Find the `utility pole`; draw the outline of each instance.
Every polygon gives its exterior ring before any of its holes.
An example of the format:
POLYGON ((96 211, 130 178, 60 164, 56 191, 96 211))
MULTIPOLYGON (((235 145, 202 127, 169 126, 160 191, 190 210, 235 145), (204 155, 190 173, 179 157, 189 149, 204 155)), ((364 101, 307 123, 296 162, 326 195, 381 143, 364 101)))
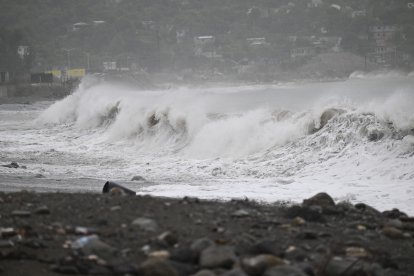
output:
POLYGON ((86 53, 87 63, 87 70, 89 74, 90 68, 90 55, 87 51, 86 53))
POLYGON ((74 48, 69 48, 71 49, 64 48, 61 50, 66 51, 67 55, 67 70, 70 70, 71 66, 70 57, 70 52, 76 49, 74 48))

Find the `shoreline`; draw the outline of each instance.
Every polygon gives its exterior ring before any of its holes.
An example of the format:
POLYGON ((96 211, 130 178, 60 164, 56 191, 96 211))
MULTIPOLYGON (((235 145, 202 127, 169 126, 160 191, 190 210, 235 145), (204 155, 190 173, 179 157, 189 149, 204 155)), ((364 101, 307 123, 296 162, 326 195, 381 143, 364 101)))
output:
POLYGON ((390 211, 380 212, 362 202, 354 205, 343 202, 334 202, 328 194, 320 194, 296 205, 289 206, 282 203, 262 204, 247 200, 235 200, 224 202, 185 197, 178 199, 144 196, 126 196, 114 190, 108 194, 88 193, 36 193, 24 191, 8 193, 0 192, 1 217, 0 234, 0 275, 60 275, 64 274, 87 275, 286 275, 341 275, 410 275, 414 269, 414 219, 395 209, 390 211))
MULTIPOLYGON (((91 177, 73 177, 45 176, 41 174, 36 174, 28 172, 23 172, 16 174, 4 173, 0 173, 0 192, 9 193, 14 193, 24 191, 34 193, 57 193, 80 194, 86 193, 91 194, 101 193, 103 185, 107 180, 121 185, 136 192, 138 196, 146 195, 156 197, 176 199, 183 196, 189 196, 187 197, 197 196, 193 191, 186 194, 178 194, 174 188, 167 193, 161 191, 157 186, 164 187, 169 184, 173 185, 176 184, 201 185, 206 182, 194 182, 185 181, 177 182, 171 182, 160 180, 151 180, 145 179, 139 180, 135 180, 120 178, 119 179, 91 177)), ((298 204, 305 198, 301 197, 289 198, 284 198, 279 195, 273 200, 266 198, 256 198, 245 194, 229 196, 230 195, 220 196, 203 195, 199 194, 198 197, 202 200, 212 200, 219 201, 224 203, 233 200, 241 200, 245 199, 265 205, 281 202, 285 204, 292 205, 298 204)), ((397 204, 393 205, 392 203, 382 204, 382 206, 376 205, 372 202, 363 199, 353 198, 354 199, 336 194, 331 194, 335 201, 346 201, 351 204, 357 204, 363 202, 382 212, 393 208, 397 208, 401 211, 409 215, 414 215, 411 208, 397 204)))

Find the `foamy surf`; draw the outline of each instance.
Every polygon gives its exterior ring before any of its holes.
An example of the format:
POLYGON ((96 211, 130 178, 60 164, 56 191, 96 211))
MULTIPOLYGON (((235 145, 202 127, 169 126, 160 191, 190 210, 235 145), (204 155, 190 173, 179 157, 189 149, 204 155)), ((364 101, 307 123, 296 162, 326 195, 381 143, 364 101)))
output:
MULTIPOLYGON (((42 170, 45 175, 65 177, 88 177, 129 179, 134 175, 140 175, 158 184, 144 187, 137 192, 168 196, 181 196, 186 195, 214 198, 248 197, 264 201, 287 200, 297 201, 319 191, 326 191, 340 199, 368 202, 380 209, 395 207, 414 213, 414 113, 411 106, 414 101, 414 78, 410 75, 393 74, 371 77, 356 74, 345 82, 234 87, 184 88, 155 91, 136 90, 86 79, 73 94, 43 110, 41 106, 33 112, 37 117, 35 124, 30 127, 8 130, 5 126, 14 120, 13 115, 1 127, 3 142, 9 146, 2 153, 2 159, 24 158, 33 163, 33 171, 42 170), (20 137, 15 148, 10 141, 14 137, 20 137)), ((18 125, 28 124, 27 118, 14 123, 18 125)), ((22 114, 18 109, 12 114, 22 114)))

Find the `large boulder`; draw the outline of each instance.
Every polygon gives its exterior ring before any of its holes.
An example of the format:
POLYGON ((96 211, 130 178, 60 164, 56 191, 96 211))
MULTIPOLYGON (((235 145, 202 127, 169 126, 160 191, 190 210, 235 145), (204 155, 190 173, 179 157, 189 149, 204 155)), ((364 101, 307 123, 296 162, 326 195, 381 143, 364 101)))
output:
POLYGON ((322 193, 324 192, 320 193, 319 193, 303 201, 302 206, 308 207, 313 206, 328 207, 335 207, 335 203, 331 196, 330 196, 326 193, 322 193))

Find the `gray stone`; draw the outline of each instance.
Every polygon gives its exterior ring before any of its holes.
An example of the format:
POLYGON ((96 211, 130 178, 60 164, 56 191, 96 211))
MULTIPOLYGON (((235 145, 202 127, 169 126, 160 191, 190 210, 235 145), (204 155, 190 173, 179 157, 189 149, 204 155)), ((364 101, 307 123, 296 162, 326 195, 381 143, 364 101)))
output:
POLYGON ((158 240, 165 243, 170 246, 174 246, 178 241, 177 235, 174 233, 170 231, 165 231, 167 232, 164 232, 158 236, 158 240))
POLYGON ((216 276, 216 275, 213 271, 205 269, 201 270, 191 276, 216 276))
POLYGON ((178 276, 178 274, 174 268, 169 264, 166 261, 154 259, 148 259, 147 261, 143 262, 139 268, 138 267, 138 272, 137 274, 141 276, 178 276))
POLYGON ((191 244, 190 248, 199 254, 205 249, 215 244, 211 239, 204 237, 206 238, 201 238, 196 240, 191 244))
POLYGON ((226 246, 218 246, 214 245, 204 249, 201 253, 199 263, 201 267, 208 268, 231 268, 237 259, 237 258, 232 247, 226 246))
POLYGON ((187 263, 197 263, 199 255, 196 251, 186 247, 181 247, 183 248, 176 248, 172 250, 171 254, 170 259, 178 262, 187 263))
POLYGON ((239 268, 236 268, 225 272, 219 275, 222 276, 248 276, 244 271, 239 268))
POLYGON ((110 208, 110 211, 118 211, 122 209, 121 206, 114 206, 110 208))
POLYGON ((183 276, 191 275, 195 273, 196 271, 196 267, 192 264, 179 262, 171 260, 168 260, 167 263, 175 270, 178 275, 183 276))
POLYGON ((387 221, 385 225, 386 226, 397 228, 402 228, 403 226, 403 224, 401 220, 399 219, 392 219, 388 221, 387 221))
POLYGON ((72 248, 81 250, 84 254, 89 255, 93 254, 98 256, 104 259, 109 259, 113 256, 116 251, 117 250, 113 247, 100 240, 98 236, 96 235, 90 235, 92 236, 87 236, 80 238, 73 243, 72 244, 72 248))
POLYGON ((300 247, 290 246, 285 252, 285 258, 289 260, 296 261, 303 261, 308 258, 308 253, 302 248, 300 247))
POLYGON ((38 207, 34 212, 35 214, 39 214, 43 215, 50 214, 50 211, 47 206, 40 206, 42 207, 38 207))
POLYGON ((404 233, 400 230, 394 227, 387 226, 383 228, 382 233, 383 234, 392 239, 403 239, 404 237, 404 233))
POLYGON ((335 205, 335 203, 333 199, 326 193, 318 193, 312 197, 304 200, 302 204, 302 206, 308 206, 306 207, 313 206, 330 207, 334 207, 335 205))
POLYGON ((251 276, 260 275, 269 268, 273 266, 284 265, 285 263, 283 260, 275 256, 267 254, 261 254, 263 255, 259 255, 252 257, 244 258, 242 261, 242 266, 245 271, 251 276))
POLYGON ((399 219, 403 219, 408 217, 406 213, 402 212, 398 209, 394 208, 395 209, 389 210, 382 212, 382 215, 388 218, 394 219, 399 218, 399 219))
POLYGON ((63 274, 79 274, 79 271, 77 267, 69 265, 60 265, 62 266, 58 266, 52 269, 55 270, 53 271, 63 274))
POLYGON ((17 233, 15 229, 13 228, 0 228, 0 237, 3 238, 11 237, 16 235, 17 233))
POLYGON ((250 248, 249 249, 249 253, 253 255, 268 254, 277 256, 281 254, 285 251, 280 247, 280 244, 273 241, 268 240, 264 240, 259 242, 255 244, 250 248))
POLYGON ((329 276, 343 276, 364 275, 382 275, 382 270, 380 265, 376 263, 367 263, 353 257, 333 257, 328 263, 324 272, 324 275, 329 276))
POLYGON ((292 266, 286 265, 282 265, 284 266, 278 266, 267 269, 263 275, 264 276, 307 276, 304 272, 297 268, 292 266))
POLYGON ((9 248, 14 247, 14 245, 13 241, 7 240, 0 240, 0 248, 9 248))
POLYGON ((326 220, 323 215, 322 211, 322 207, 318 206, 296 206, 296 205, 290 207, 286 209, 286 216, 289 218, 301 217, 302 218, 309 222, 325 222, 326 220))
POLYGON ((158 225, 154 220, 147 218, 141 217, 136 219, 130 224, 133 226, 137 227, 142 230, 149 232, 154 232, 158 230, 158 225))
POLYGON ((17 217, 29 217, 31 214, 31 212, 27 211, 20 210, 16 210, 12 212, 12 216, 17 217))
POLYGON ((250 213, 249 212, 243 209, 241 209, 236 211, 231 215, 234 217, 239 217, 237 218, 246 217, 250 215, 250 213))
POLYGON ((362 203, 358 203, 354 205, 356 209, 365 213, 368 214, 375 216, 379 216, 382 214, 378 210, 366 204, 362 203))

